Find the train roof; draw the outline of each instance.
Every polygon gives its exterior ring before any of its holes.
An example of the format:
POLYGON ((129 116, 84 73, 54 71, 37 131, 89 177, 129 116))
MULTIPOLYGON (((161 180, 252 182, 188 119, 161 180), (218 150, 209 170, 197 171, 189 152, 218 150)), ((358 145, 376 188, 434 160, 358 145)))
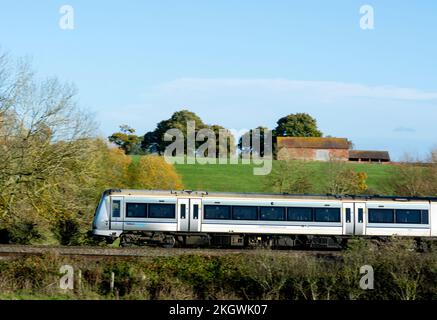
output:
POLYGON ((306 199, 329 200, 360 200, 367 201, 371 200, 402 201, 418 201, 437 202, 437 197, 411 197, 395 196, 373 195, 351 195, 347 194, 343 195, 327 194, 299 194, 277 193, 257 193, 225 192, 215 192, 186 190, 151 190, 129 189, 108 189, 103 193, 110 195, 135 195, 142 196, 140 195, 184 196, 182 195, 193 197, 193 196, 202 197, 227 197, 250 198, 257 198, 306 199))

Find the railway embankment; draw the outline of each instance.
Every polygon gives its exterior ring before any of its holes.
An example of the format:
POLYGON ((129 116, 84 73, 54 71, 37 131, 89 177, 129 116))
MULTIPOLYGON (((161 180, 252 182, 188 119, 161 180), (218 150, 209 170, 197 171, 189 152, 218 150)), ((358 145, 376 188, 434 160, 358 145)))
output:
POLYGON ((433 250, 420 252, 412 248, 412 242, 394 240, 383 245, 357 239, 347 250, 335 252, 280 250, 169 249, 143 247, 131 248, 16 246, 0 246, 0 299, 40 298, 45 299, 243 299, 328 300, 362 299, 367 300, 395 299, 422 300, 437 298, 437 253, 433 250))

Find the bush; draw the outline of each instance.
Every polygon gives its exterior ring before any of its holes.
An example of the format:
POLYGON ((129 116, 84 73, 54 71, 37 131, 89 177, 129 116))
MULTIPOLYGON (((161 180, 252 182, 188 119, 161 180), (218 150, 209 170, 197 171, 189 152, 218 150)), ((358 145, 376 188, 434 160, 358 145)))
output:
POLYGON ((266 177, 265 184, 267 190, 272 190, 279 193, 300 194, 309 193, 313 191, 314 187, 310 179, 312 171, 307 168, 304 162, 298 161, 277 161, 277 166, 274 166, 272 172, 266 177))
POLYGON ((81 236, 79 222, 74 219, 70 218, 65 218, 57 221, 54 228, 53 227, 53 232, 55 236, 61 245, 76 245, 80 244, 81 236))
POLYGON ((7 226, 6 228, 0 229, 0 243, 8 243, 21 244, 25 245, 30 244, 34 241, 43 238, 41 233, 37 224, 32 221, 23 221, 21 222, 17 222, 13 224, 7 226))
POLYGON ((130 187, 140 189, 182 189, 183 187, 181 179, 172 165, 166 162, 163 157, 152 155, 142 156, 138 162, 132 162, 129 168, 130 182, 130 187))
POLYGON ((344 162, 340 161, 330 161, 328 166, 326 168, 326 175, 324 189, 324 193, 335 194, 359 194, 364 193, 367 189, 366 178, 367 180, 367 174, 363 172, 358 173, 348 167, 344 162))
POLYGON ((412 240, 393 239, 386 242, 376 242, 360 239, 355 239, 350 242, 347 250, 329 258, 308 253, 296 253, 272 250, 258 250, 236 255, 232 254, 215 256, 183 255, 170 257, 119 259, 103 258, 96 261, 80 258, 71 259, 56 255, 36 256, 23 259, 0 261, 0 297, 13 293, 12 297, 27 296, 58 297, 62 294, 66 297, 84 299, 90 298, 111 299, 117 298, 124 299, 276 299, 299 300, 344 300, 357 299, 372 300, 435 299, 437 295, 437 252, 419 253, 413 249, 412 240), (80 289, 75 283, 75 290, 67 292, 59 289, 59 267, 65 264, 70 264, 74 266, 75 275, 77 280, 78 269, 82 270, 82 281, 80 289), (359 268, 364 265, 371 265, 374 270, 374 290, 362 290, 359 285, 361 276, 359 268), (114 291, 109 290, 112 271, 115 276, 114 291))

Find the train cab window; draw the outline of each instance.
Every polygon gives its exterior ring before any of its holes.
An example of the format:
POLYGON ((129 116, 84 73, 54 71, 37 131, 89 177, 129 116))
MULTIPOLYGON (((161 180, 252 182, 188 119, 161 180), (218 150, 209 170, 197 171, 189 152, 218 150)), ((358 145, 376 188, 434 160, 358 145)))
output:
POLYGON ((287 209, 287 217, 289 221, 313 221, 313 209, 311 208, 307 208, 303 207, 299 208, 295 207, 290 207, 288 208, 287 209))
POLYGON ((340 208, 315 208, 315 221, 320 222, 340 222, 340 215, 341 211, 340 208))
POLYGON ((151 218, 170 218, 174 219, 175 217, 175 205, 173 204, 149 204, 149 212, 148 217, 151 218))
POLYGON ((422 210, 421 213, 421 223, 424 224, 429 224, 429 215, 428 210, 422 210))
POLYGON ((369 209, 368 212, 368 222, 371 223, 394 223, 394 210, 392 209, 369 209))
POLYGON ((269 220, 276 221, 285 220, 285 208, 283 207, 260 207, 260 220, 269 220))
POLYGON ((257 207, 253 206, 233 206, 232 209, 233 215, 233 219, 238 220, 257 220, 257 207))
POLYGON ((146 218, 147 216, 147 204, 145 203, 127 203, 126 206, 126 217, 131 218, 146 218))
POLYGON ((120 218, 120 212, 121 210, 120 205, 121 201, 119 200, 113 200, 112 203, 112 217, 115 218, 120 218))
POLYGON ((222 219, 226 220, 227 219, 229 220, 231 217, 231 213, 230 206, 222 205, 205 205, 204 208, 204 219, 222 219))
POLYGON ((396 211, 396 223, 419 224, 421 223, 421 210, 417 210, 399 209, 397 210, 396 211))

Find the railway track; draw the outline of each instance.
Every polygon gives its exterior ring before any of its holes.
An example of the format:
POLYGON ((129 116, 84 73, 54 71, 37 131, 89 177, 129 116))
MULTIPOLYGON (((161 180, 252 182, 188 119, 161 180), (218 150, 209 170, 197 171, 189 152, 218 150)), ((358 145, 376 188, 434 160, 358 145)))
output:
POLYGON ((0 259, 13 259, 28 256, 50 254, 56 254, 61 256, 98 258, 111 257, 121 258, 138 257, 167 257, 185 255, 220 256, 226 255, 243 254, 248 255, 259 254, 261 251, 276 255, 295 256, 311 256, 323 258, 334 258, 341 253, 338 251, 323 251, 301 250, 279 250, 257 249, 228 249, 194 248, 174 248, 170 249, 155 247, 116 248, 83 246, 53 246, 31 245, 0 245, 0 259))

